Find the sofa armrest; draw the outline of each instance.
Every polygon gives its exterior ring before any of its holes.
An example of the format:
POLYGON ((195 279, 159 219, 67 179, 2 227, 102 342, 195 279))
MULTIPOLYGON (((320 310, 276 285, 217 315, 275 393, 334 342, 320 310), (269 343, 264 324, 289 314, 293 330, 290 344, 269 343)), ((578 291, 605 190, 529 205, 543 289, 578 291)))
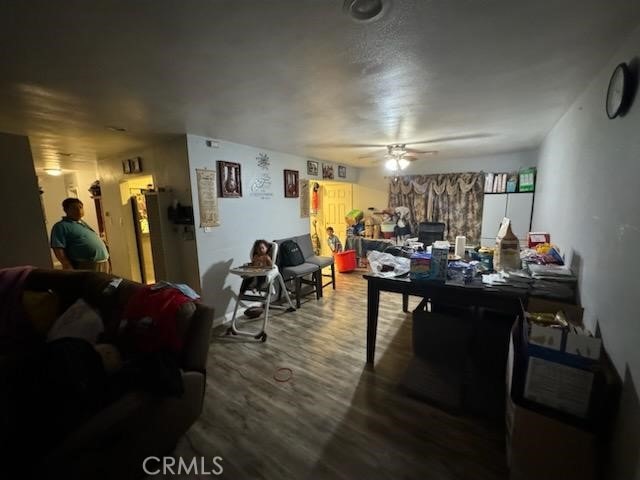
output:
POLYGON ((62 444, 50 452, 47 456, 47 462, 55 462, 59 459, 68 458, 69 453, 75 455, 84 450, 98 449, 121 435, 128 427, 131 420, 143 412, 145 408, 152 400, 152 395, 144 392, 131 392, 126 394, 117 401, 99 412, 67 437, 62 444))
POLYGON ((203 304, 197 304, 196 309, 193 315, 188 329, 183 348, 181 363, 181 367, 188 371, 194 371, 205 372, 210 341, 211 331, 214 314, 214 309, 203 304))
POLYGON ((66 478, 121 479, 140 478, 143 459, 151 455, 158 456, 169 454, 179 439, 199 417, 202 411, 204 398, 205 378, 203 374, 198 372, 182 372, 185 393, 179 397, 168 397, 160 398, 144 393, 134 393, 128 394, 106 409, 100 412, 68 437, 63 444, 52 451, 44 460, 44 465, 48 472, 62 472, 66 478))

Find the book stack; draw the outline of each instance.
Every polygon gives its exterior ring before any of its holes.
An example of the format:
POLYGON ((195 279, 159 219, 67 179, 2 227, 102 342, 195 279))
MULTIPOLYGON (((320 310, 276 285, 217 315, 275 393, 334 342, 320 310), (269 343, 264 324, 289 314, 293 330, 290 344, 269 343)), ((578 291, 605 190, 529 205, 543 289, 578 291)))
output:
POLYGON ((515 191, 515 184, 512 188, 509 184, 509 179, 513 180, 512 176, 506 173, 487 173, 485 177, 485 181, 484 190, 485 193, 504 193, 508 191, 508 185, 509 187, 509 191, 515 191))

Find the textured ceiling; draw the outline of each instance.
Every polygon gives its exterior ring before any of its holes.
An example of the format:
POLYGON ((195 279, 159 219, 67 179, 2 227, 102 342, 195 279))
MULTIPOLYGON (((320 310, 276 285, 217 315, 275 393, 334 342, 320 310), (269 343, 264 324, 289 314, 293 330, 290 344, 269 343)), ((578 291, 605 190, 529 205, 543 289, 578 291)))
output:
POLYGON ((342 13, 342 0, 209 0, 35 1, 4 1, 0 7, 2 45, 0 55, 0 131, 30 135, 37 164, 70 166, 157 140, 163 136, 187 132, 275 150, 362 166, 371 165, 372 158, 361 158, 377 149, 351 146, 470 136, 474 138, 414 146, 427 150, 438 150, 442 157, 486 154, 535 147, 639 20, 632 0, 386 0, 384 13, 376 22, 358 23, 342 13), (126 128, 124 133, 107 130, 110 125, 126 128))

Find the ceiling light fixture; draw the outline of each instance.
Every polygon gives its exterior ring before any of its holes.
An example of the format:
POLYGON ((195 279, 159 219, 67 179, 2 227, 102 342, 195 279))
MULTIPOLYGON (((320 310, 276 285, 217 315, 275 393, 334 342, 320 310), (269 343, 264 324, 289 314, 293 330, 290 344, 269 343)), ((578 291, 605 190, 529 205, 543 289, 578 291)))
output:
POLYGON ((388 160, 385 163, 385 167, 389 170, 394 171, 403 170, 408 167, 410 161, 404 157, 407 153, 407 151, 404 144, 392 144, 387 147, 388 152, 387 155, 388 160))
POLYGON ((403 170, 408 167, 410 162, 407 159, 403 158, 399 158, 397 161, 400 169, 403 170))
POLYGON ((392 171, 404 170, 409 166, 410 162, 406 159, 399 156, 394 156, 390 158, 385 162, 385 168, 392 171))
POLYGON ((382 0, 345 0, 343 4, 343 11, 349 15, 354 19, 361 22, 372 20, 378 17, 382 13, 384 5, 382 0))
POLYGON ((48 169, 44 169, 45 173, 52 176, 59 176, 62 174, 62 170, 59 168, 46 168, 48 169))
POLYGON ((397 160, 394 158, 389 158, 385 163, 385 168, 392 171, 395 171, 399 169, 399 165, 397 160))

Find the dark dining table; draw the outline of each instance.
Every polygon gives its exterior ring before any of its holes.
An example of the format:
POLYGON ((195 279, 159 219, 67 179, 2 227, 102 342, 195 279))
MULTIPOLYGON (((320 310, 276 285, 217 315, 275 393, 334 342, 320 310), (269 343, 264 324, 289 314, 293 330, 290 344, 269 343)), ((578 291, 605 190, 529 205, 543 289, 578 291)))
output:
POLYGON ((451 282, 421 281, 413 281, 408 278, 386 277, 371 273, 362 276, 367 280, 367 334, 366 361, 369 365, 374 363, 377 331, 380 291, 400 293, 403 297, 402 307, 404 312, 408 311, 409 296, 416 296, 432 302, 467 307, 479 307, 506 314, 516 316, 521 312, 522 304, 526 304, 528 296, 528 290, 513 290, 483 285, 479 278, 468 284, 463 284, 451 282))

